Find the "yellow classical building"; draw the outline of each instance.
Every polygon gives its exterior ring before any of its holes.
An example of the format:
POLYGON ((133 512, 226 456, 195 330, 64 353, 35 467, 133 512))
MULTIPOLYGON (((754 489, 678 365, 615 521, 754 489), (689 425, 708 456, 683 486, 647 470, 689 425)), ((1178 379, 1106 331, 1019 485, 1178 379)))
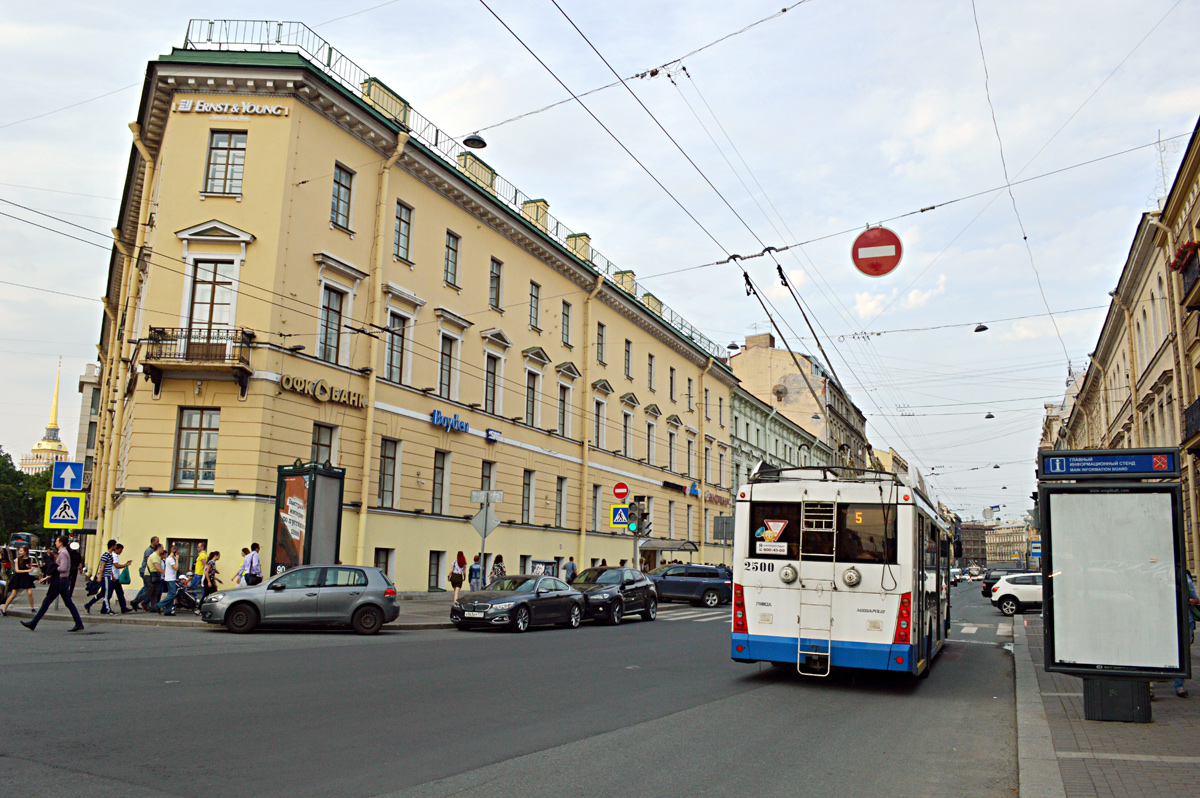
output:
POLYGON ((23 473, 32 475, 41 473, 51 468, 55 462, 64 461, 69 458, 68 449, 60 439, 60 433, 58 422, 59 387, 61 375, 61 362, 57 374, 49 420, 43 438, 34 445, 31 452, 19 462, 19 468, 23 473))
POLYGON ((346 469, 340 560, 383 567, 403 590, 444 586, 451 557, 480 550, 469 492, 480 488, 505 491, 487 551, 504 555, 509 572, 573 558, 582 565, 633 558, 633 540, 608 526, 615 482, 647 498, 655 537, 696 543, 703 560, 712 501, 728 507, 728 403, 735 380, 724 351, 594 250, 587 234, 572 232, 550 215, 547 201, 527 197, 326 42, 334 58, 311 59, 288 42, 319 40, 297 23, 192 22, 187 45, 149 63, 115 238, 101 338, 103 408, 92 488, 104 535, 139 547, 152 533, 191 549, 200 541, 223 553, 231 576, 240 549, 255 541, 272 548, 277 466, 312 460, 346 469))

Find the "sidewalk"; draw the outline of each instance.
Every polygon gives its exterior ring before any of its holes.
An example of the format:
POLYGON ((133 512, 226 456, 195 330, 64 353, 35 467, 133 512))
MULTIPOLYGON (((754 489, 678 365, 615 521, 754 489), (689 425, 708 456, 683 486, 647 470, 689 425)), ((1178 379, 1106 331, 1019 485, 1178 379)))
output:
MULTIPOLYGON (((400 614, 397 620, 387 625, 385 629, 417 630, 454 628, 449 619, 452 593, 401 593, 397 596, 400 606, 400 614)), ((89 599, 80 582, 72 595, 85 625, 94 624, 130 624, 144 626, 187 628, 217 628, 212 624, 205 623, 194 613, 181 611, 173 617, 165 617, 159 614, 139 611, 121 615, 100 615, 100 602, 93 606, 89 615, 83 606, 89 599)), ((9 617, 25 620, 32 617, 26 598, 22 595, 14 599, 8 611, 9 617)), ((57 601, 47 612, 40 623, 48 621, 72 621, 70 613, 57 601)), ((46 589, 39 586, 34 589, 34 606, 39 608, 46 589)), ((127 601, 133 598, 137 591, 126 590, 127 601)), ((114 596, 114 608, 118 604, 114 596)))
MULTIPOLYGON (((1081 678, 1044 671, 1042 620, 1038 614, 1014 618, 1014 649, 1017 689, 1018 759, 1021 796, 1028 798, 1076 798, 1093 796, 1151 798, 1197 794, 1200 789, 1200 680, 1185 681, 1190 698, 1176 698, 1171 681, 1153 684, 1157 699, 1152 706, 1152 724, 1085 721, 1081 678)), ((1200 647, 1192 646, 1193 668, 1200 664, 1200 647)))

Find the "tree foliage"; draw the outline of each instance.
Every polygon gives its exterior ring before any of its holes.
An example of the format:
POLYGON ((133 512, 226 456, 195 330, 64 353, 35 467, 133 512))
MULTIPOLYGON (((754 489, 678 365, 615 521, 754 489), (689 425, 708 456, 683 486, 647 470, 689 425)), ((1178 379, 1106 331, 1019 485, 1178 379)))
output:
POLYGON ((21 472, 13 462, 11 456, 0 447, 0 528, 1 542, 6 543, 13 532, 40 531, 46 492, 49 488, 51 473, 49 469, 37 475, 27 475, 21 472))

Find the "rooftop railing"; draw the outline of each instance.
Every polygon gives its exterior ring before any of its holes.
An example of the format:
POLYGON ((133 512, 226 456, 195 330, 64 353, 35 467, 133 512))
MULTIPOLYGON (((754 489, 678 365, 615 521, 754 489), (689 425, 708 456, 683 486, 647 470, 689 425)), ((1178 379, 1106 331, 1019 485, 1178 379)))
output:
MULTIPOLYGON (((577 256, 581 256, 575 233, 543 209, 531 214, 529 204, 538 202, 483 164, 475 153, 438 128, 429 120, 389 90, 376 91, 379 81, 303 23, 281 21, 191 19, 188 24, 184 49, 261 52, 296 52, 335 82, 383 115, 407 127, 412 137, 510 208, 577 256)), ((681 335, 707 354, 724 363, 728 355, 727 349, 711 340, 683 317, 652 295, 646 300, 648 292, 614 264, 589 245, 585 260, 626 292, 634 296, 681 335)))

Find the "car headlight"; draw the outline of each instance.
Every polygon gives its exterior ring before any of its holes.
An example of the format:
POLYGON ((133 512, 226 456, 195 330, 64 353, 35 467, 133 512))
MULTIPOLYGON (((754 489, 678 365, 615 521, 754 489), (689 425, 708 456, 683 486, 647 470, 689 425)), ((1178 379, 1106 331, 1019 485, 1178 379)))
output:
POLYGON ((224 592, 219 592, 210 595, 205 598, 205 603, 214 603, 224 598, 224 592))
POLYGON ((491 605, 490 609, 495 610, 506 610, 510 609, 515 606, 515 602, 505 602, 491 605))

